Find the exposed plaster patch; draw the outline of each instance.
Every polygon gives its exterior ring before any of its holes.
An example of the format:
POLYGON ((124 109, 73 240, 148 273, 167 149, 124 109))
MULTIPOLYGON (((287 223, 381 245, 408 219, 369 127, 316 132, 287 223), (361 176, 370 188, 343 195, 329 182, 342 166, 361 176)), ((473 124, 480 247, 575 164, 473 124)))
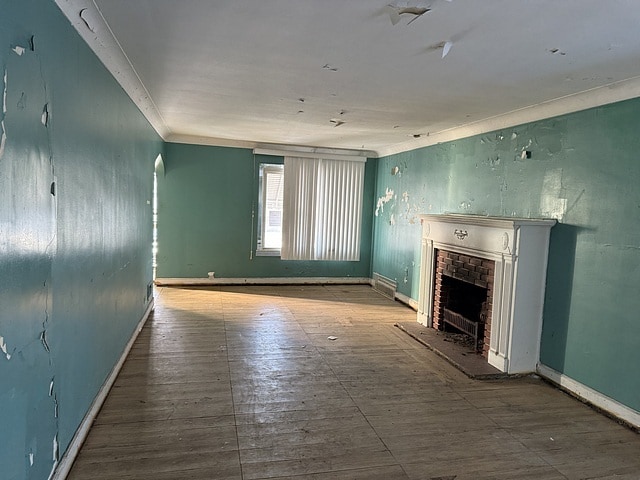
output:
POLYGON ((56 434, 53 439, 53 454, 52 458, 54 462, 57 462, 59 458, 59 450, 58 435, 56 434))
POLYGON ((472 206, 472 201, 470 200, 464 200, 459 204, 460 209, 465 210, 469 210, 472 206))
POLYGON ((8 351, 8 349, 5 341, 3 336, 0 336, 0 349, 8 360, 10 360, 12 356, 8 351))
POLYGON ((391 170, 391 176, 392 174, 394 176, 398 174, 400 169, 399 168, 398 166, 394 166, 391 170))
POLYGON ((407 191, 404 191, 402 195, 402 201, 406 203, 410 202, 409 201, 409 195, 407 191))
POLYGON ((487 163, 490 166, 491 170, 495 170, 497 166, 499 166, 501 162, 501 160, 500 156, 496 156, 495 158, 493 157, 488 158, 487 163))
POLYGON ((391 224, 389 225, 393 225, 392 226, 396 224, 395 215, 393 214, 391 214, 389 223, 391 224))
POLYGON ((8 86, 7 88, 8 80, 8 73, 5 67, 3 78, 3 84, 2 107, 2 118, 0 121, 0 159, 3 156, 5 148, 7 136, 6 135, 6 131, 4 119, 6 115, 7 109, 7 94, 8 86))
POLYGON ((0 121, 0 130, 1 128, 2 132, 0 135, 0 157, 1 159, 4 153, 6 141, 6 136, 4 122, 3 120, 1 123, 0 121))
POLYGON ((378 198, 375 212, 375 216, 377 216, 384 211, 384 205, 392 200, 394 196, 394 191, 391 189, 387 188, 385 192, 385 195, 379 198, 378 198))
POLYGON ((31 468, 34 464, 34 455, 31 451, 31 453, 29 453, 29 460, 30 466, 31 468))
POLYGON ((58 402, 57 397, 54 390, 55 382, 54 383, 55 378, 52 378, 49 388, 49 397, 52 397, 54 406, 54 418, 58 419, 59 406, 58 402))
POLYGON ((24 47, 17 45, 11 49, 11 50, 19 56, 22 56, 26 50, 24 47))
POLYGON ((48 103, 46 103, 43 108, 41 119, 42 124, 46 127, 48 127, 49 117, 48 103))
POLYGON ((51 480, 54 476, 54 474, 59 462, 59 452, 58 435, 56 434, 53 439, 53 465, 51 471, 49 475, 48 480, 51 480))
POLYGON ((3 96, 2 111, 3 115, 6 114, 7 110, 7 97, 8 89, 7 85, 8 79, 8 73, 6 68, 5 67, 3 78, 3 96))

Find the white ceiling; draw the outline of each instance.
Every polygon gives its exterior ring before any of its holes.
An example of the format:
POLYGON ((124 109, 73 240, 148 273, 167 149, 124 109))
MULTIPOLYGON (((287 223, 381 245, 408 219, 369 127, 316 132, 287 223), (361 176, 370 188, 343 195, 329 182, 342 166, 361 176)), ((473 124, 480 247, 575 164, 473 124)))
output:
POLYGON ((383 155, 453 138, 640 95, 640 0, 465 0, 413 2, 380 0, 59 0, 58 5, 166 140, 225 145, 281 144, 370 150, 383 155), (418 18, 411 14, 393 15, 410 5, 432 9, 418 18))

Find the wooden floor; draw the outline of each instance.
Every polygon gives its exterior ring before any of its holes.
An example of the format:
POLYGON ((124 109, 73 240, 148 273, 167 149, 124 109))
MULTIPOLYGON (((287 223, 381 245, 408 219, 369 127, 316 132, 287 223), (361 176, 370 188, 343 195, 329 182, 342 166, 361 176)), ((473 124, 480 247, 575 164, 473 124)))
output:
POLYGON ((282 287, 158 288, 155 310, 135 344, 70 473, 68 479, 207 479, 387 480, 580 479, 640 479, 640 436, 535 378, 500 380, 471 380, 392 324, 415 319, 415 312, 380 296, 366 286, 292 286, 282 287))

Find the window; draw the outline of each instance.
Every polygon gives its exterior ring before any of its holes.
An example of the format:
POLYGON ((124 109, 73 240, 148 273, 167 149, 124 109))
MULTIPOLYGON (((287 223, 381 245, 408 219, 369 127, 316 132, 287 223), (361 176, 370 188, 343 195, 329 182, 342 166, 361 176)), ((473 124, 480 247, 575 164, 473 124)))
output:
POLYGON ((260 163, 259 176, 259 199, 258 240, 257 255, 279 255, 282 242, 283 195, 284 182, 283 165, 260 163))
POLYGON ((287 260, 319 260, 358 261, 360 256, 360 234, 365 160, 343 160, 296 157, 285 157, 284 172, 284 193, 281 258, 287 260))
POLYGON ((315 260, 358 261, 360 257, 360 239, 365 159, 322 158, 285 156, 284 165, 261 163, 259 170, 258 238, 256 256, 280 255, 283 260, 315 260))

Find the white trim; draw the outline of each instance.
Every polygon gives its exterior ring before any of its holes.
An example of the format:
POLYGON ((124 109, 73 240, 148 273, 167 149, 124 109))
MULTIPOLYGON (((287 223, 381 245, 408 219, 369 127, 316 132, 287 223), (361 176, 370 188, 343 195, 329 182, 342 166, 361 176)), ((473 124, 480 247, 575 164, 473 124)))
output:
POLYGON ((435 249, 441 249, 487 259, 494 261, 495 267, 488 363, 509 374, 534 372, 539 361, 539 351, 547 260, 550 230, 557 220, 458 215, 420 215, 422 226, 422 251, 417 322, 431 326, 434 301, 434 274, 436 266, 435 249))
POLYGON ((164 278, 155 278, 155 284, 159 286, 181 286, 185 285, 196 286, 227 285, 289 285, 293 284, 298 285, 321 284, 370 284, 371 280, 369 277, 266 277, 244 278, 175 278, 168 277, 164 278))
POLYGON ((418 301, 417 301, 410 297, 398 292, 395 293, 395 298, 400 302, 406 305, 416 311, 418 310, 418 301))
POLYGON ((146 310, 131 337, 125 347, 118 361, 115 365, 96 396, 77 430, 76 431, 72 440, 62 458, 53 473, 52 480, 63 480, 67 477, 76 458, 88 434, 91 427, 110 391, 133 345, 154 307, 153 297, 148 305, 146 310))
POLYGON ((360 149, 338 148, 323 147, 303 145, 280 144, 266 143, 259 143, 254 147, 259 150, 267 150, 292 152, 293 156, 302 153, 309 153, 321 155, 341 155, 367 157, 375 156, 377 154, 373 151, 360 149))
POLYGON ((432 132, 418 140, 409 141, 383 147, 377 150, 378 157, 383 157, 437 144, 456 140, 546 119, 640 97, 640 76, 628 79, 558 98, 549 100, 467 124, 436 132, 432 132))
POLYGON ((258 145, 257 142, 243 140, 214 137, 201 136, 197 135, 178 134, 170 133, 165 139, 166 143, 171 143, 206 146, 223 147, 234 148, 253 149, 258 145))
POLYGON ((333 160, 364 162, 367 162, 367 157, 362 155, 362 152, 346 153, 335 153, 323 152, 316 148, 310 149, 307 151, 295 150, 291 148, 288 148, 284 150, 256 148, 253 151, 254 154, 259 155, 290 157, 315 158, 319 158, 333 160))
POLYGON ((640 428, 640 412, 620 403, 613 399, 543 364, 539 364, 537 368, 538 374, 579 398, 587 402, 609 414, 638 429, 640 428))

